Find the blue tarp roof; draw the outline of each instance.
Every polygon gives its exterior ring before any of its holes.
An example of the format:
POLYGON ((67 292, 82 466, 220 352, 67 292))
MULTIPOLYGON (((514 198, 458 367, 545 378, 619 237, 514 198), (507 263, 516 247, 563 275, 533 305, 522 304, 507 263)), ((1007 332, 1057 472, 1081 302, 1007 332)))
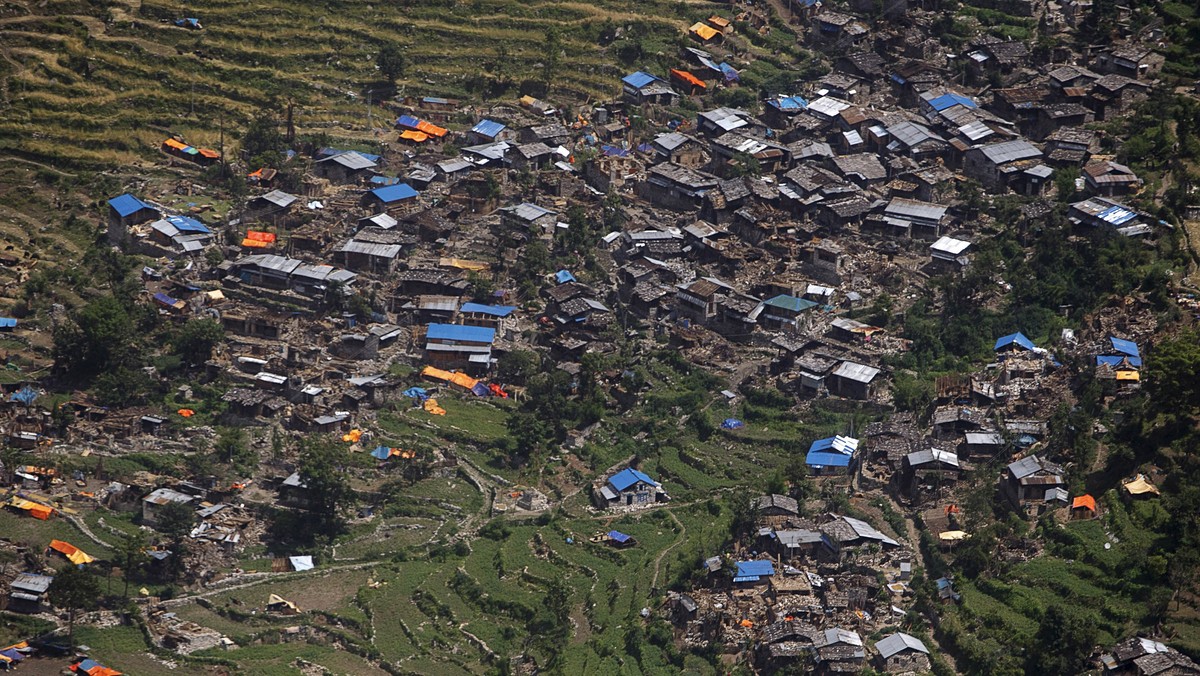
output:
POLYGON ((18 320, 14 318, 4 317, 0 317, 0 328, 15 328, 18 324, 18 320))
POLYGON ((396 185, 400 183, 400 179, 396 177, 378 176, 372 176, 370 179, 370 183, 378 185, 387 186, 396 185))
POLYGON ((89 658, 85 658, 76 665, 77 674, 79 672, 88 673, 93 669, 102 665, 95 661, 89 658))
POLYGON ((433 97, 427 96, 422 98, 422 102, 426 103, 437 104, 449 104, 450 102, 448 99, 439 97, 433 97))
POLYGON ((0 652, 0 654, 15 662, 21 662, 27 657, 15 649, 10 648, 0 652))
POLYGON ((391 454, 391 448, 383 446, 379 446, 371 452, 371 455, 376 458, 381 460, 385 460, 389 458, 391 454))
POLYGON ((418 192, 407 184, 403 183, 374 189, 370 193, 385 203, 390 203, 408 199, 412 199, 418 197, 418 192))
POLYGON ((940 96, 930 100, 929 103, 935 110, 940 112, 956 105, 960 105, 974 110, 978 106, 969 98, 953 92, 948 92, 940 96))
POLYGON ((211 230, 197 220, 186 216, 178 215, 166 216, 166 220, 182 233, 187 233, 210 234, 211 230))
POLYGON ((462 305, 460 312, 485 314, 497 317, 506 317, 512 314, 516 310, 515 306, 487 305, 473 302, 469 302, 462 305))
POLYGON ((158 292, 153 295, 154 300, 165 305, 170 306, 175 306, 179 301, 161 292, 158 292))
POLYGON ((422 400, 429 398, 427 392, 424 388, 418 387, 411 387, 403 391, 403 395, 407 397, 422 400))
POLYGON ((1110 337, 1110 342, 1114 351, 1120 354, 1132 357, 1140 357, 1140 352, 1136 343, 1131 341, 1114 337, 1110 337))
POLYGON ((628 468, 618 473, 609 479, 609 484, 618 491, 623 491, 639 482, 643 482, 657 488, 660 484, 645 474, 636 469, 628 468))
POLYGON ((810 450, 806 456, 806 465, 814 467, 848 467, 851 460, 852 456, 830 451, 816 451, 810 450))
POLYGON ((780 294, 766 301, 765 304, 773 307, 800 312, 820 305, 813 301, 784 294, 780 294))
POLYGON ((800 111, 808 108, 808 101, 802 97, 798 96, 792 96, 788 97, 782 97, 769 101, 768 104, 782 111, 800 111))
POLYGON ((495 329, 482 327, 435 323, 428 326, 427 338, 433 340, 445 340, 486 343, 491 344, 495 337, 495 329))
POLYGON ((1001 337, 997 340, 994 347, 994 352, 1013 344, 1026 350, 1033 350, 1035 346, 1030 340, 1021 333, 1018 332, 1001 337))
POLYGON ((29 406, 38 398, 38 392, 27 385, 20 390, 11 394, 10 401, 19 403, 26 406, 29 406))
POLYGON ((721 427, 724 429, 738 429, 744 427, 744 423, 737 419, 731 418, 727 418, 722 422, 721 427))
POLYGON ((638 71, 622 78, 622 82, 634 88, 642 88, 655 81, 660 80, 655 76, 651 75, 642 71, 638 71))
POLYGON ((110 206, 119 216, 123 218, 133 214, 142 209, 148 209, 157 210, 153 206, 146 203, 133 195, 126 193, 111 199, 107 202, 110 206))
POLYGON ((740 81, 740 76, 739 72, 727 63, 722 62, 719 66, 720 69, 723 74, 726 81, 740 81))
POLYGON ((577 280, 572 273, 564 269, 555 273, 555 278, 558 284, 561 284, 578 281, 577 280))
POLYGON ((396 125, 406 127, 412 129, 416 129, 421 121, 420 119, 410 115, 402 115, 396 120, 396 125))
POLYGON ((608 532, 608 537, 613 540, 619 543, 624 543, 630 540, 631 536, 628 535, 615 530, 608 532))
POLYGON ((754 560, 750 561, 736 562, 736 577, 741 577, 755 579, 765 576, 769 576, 774 575, 774 571, 773 562, 766 560, 754 560))
POLYGON ((607 156, 624 157, 628 157, 629 151, 620 147, 612 145, 601 145, 601 151, 603 155, 607 156))
POLYGON ((472 132, 477 133, 490 138, 494 138, 507 128, 504 124, 490 120, 484 118, 471 129, 472 132))

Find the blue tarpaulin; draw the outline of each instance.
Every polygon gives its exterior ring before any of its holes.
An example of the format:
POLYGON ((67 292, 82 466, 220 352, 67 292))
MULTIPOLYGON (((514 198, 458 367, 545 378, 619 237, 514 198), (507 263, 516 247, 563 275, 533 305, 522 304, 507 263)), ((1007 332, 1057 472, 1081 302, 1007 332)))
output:
POLYGON ((569 282, 575 282, 577 280, 572 273, 564 269, 555 273, 555 278, 558 284, 563 284, 569 282))
POLYGON ((611 540, 622 544, 628 542, 632 537, 628 535, 615 530, 609 531, 608 536, 611 540))
POLYGON ((731 418, 727 418, 722 423, 721 427, 725 429, 731 429, 729 430, 738 429, 744 427, 744 423, 739 420, 731 418))
POLYGON ((998 351, 1002 349, 1013 347, 1019 347, 1026 350, 1033 350, 1035 346, 1030 340, 1021 333, 1017 332, 997 339, 994 347, 994 351, 998 351))
POLYGON ((477 382, 471 389, 472 393, 477 396, 484 397, 490 396, 491 392, 487 386, 487 385, 482 382, 477 382))
POLYGON ((407 397, 417 399, 423 401, 428 398, 428 393, 424 388, 418 387, 411 387, 403 391, 403 395, 407 397))
POLYGON ((371 455, 376 458, 381 460, 385 460, 389 458, 391 454, 391 448, 382 446, 379 446, 371 452, 371 455))
POLYGON ((727 63, 722 62, 719 67, 724 76, 725 80, 728 82, 733 81, 740 81, 740 73, 727 63))
POLYGON ((36 399, 39 396, 37 392, 27 385, 10 396, 10 401, 16 402, 29 407, 36 399))

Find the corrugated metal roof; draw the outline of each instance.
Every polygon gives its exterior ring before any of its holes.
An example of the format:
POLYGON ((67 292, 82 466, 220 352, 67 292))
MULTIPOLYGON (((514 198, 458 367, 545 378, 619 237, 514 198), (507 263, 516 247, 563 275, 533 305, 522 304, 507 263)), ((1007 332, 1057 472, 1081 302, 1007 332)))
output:
POLYGON ((947 236, 943 236, 930 246, 931 250, 945 253, 956 256, 962 253, 971 246, 971 242, 957 239, 947 236))
POLYGON ((297 201, 297 197, 280 190, 273 190, 259 197, 259 198, 282 208, 288 206, 297 201))
POLYGON ((1036 158, 1042 155, 1041 151, 1025 140, 1019 139, 985 146, 980 149, 988 160, 998 165, 1020 160, 1036 158))
POLYGON ((320 162, 329 162, 338 164, 344 166, 349 169, 356 170, 367 169, 376 166, 376 162, 365 155, 355 151, 342 151, 317 161, 320 162))
POLYGON ((338 250, 345 253, 351 253, 393 259, 400 255, 402 248, 400 245, 365 242, 351 239, 342 244, 338 250))
POLYGON ((527 221, 534 221, 544 216, 557 214, 555 212, 531 203, 523 203, 521 204, 502 208, 501 211, 510 213, 517 217, 527 221))
POLYGON ((506 125, 498 122, 487 119, 483 119, 474 126, 471 131, 489 138, 494 138, 506 129, 506 125))
POLYGON ((832 373, 832 375, 854 381, 865 383, 870 383, 880 373, 880 369, 870 366, 848 361, 844 361, 832 373))
POLYGON ((921 653, 928 654, 929 652, 923 643, 917 638, 901 632, 897 632, 886 637, 880 640, 875 644, 875 648, 885 660, 890 658, 895 655, 906 650, 913 650, 921 653))

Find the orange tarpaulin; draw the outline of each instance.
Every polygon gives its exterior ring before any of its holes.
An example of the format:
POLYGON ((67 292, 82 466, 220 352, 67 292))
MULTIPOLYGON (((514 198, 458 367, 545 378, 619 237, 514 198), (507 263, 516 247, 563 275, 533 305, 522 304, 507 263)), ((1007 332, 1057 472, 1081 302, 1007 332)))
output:
POLYGON ((689 28, 689 32, 704 41, 711 40, 719 34, 719 31, 701 22, 698 22, 689 28))
POLYGON ((429 398, 431 399, 426 399, 423 406, 424 410, 434 415, 439 415, 443 416, 446 415, 446 410, 438 405, 436 399, 429 398))
POLYGON ((194 410, 190 409, 179 409, 178 412, 179 415, 186 418, 191 417, 195 414, 194 410))
POLYGON ((219 159, 221 155, 218 151, 213 150, 204 148, 199 148, 199 153, 203 156, 207 158, 214 159, 219 159))
POLYGON ((174 139, 167 139, 162 144, 166 146, 178 150, 182 150, 189 147, 185 144, 181 142, 174 139))
POLYGON ((54 539, 49 544, 49 548, 62 554, 74 564, 79 565, 95 562, 95 558, 78 549, 78 548, 66 542, 54 539))
POLYGON ((431 136, 439 138, 444 137, 448 132, 448 130, 423 120, 419 120, 417 126, 417 130, 431 136))
POLYGON ((1085 508, 1096 513, 1097 507, 1094 497, 1087 494, 1075 498, 1072 504, 1072 509, 1085 508))
POLYGON ((359 442, 361 438, 362 434, 361 430, 356 429, 352 429, 349 433, 345 434, 342 438, 344 442, 355 443, 359 442))
POLYGON ((255 231, 250 230, 249 232, 248 230, 245 238, 263 242, 272 243, 276 241, 276 234, 271 232, 255 231))
POLYGON ((464 374, 451 372, 436 368, 428 365, 422 372, 422 375, 428 377, 446 381, 460 386, 469 390, 475 387, 479 381, 464 374))
POLYGON ((422 143, 428 140, 429 136, 421 131, 409 130, 405 130, 400 135, 401 139, 412 141, 416 143, 422 143))
POLYGON ((272 245, 270 242, 246 238, 242 240, 241 246, 251 248, 268 248, 272 245))
POLYGON ((706 89, 706 84, 698 78, 686 71, 675 69, 670 69, 670 75, 692 86, 706 89))

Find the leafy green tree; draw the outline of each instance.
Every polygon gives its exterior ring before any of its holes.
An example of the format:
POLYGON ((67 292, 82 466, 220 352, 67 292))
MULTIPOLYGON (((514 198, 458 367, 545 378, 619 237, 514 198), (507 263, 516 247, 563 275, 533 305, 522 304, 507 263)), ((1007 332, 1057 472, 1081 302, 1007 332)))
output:
POLYGON ((118 366, 95 377, 93 391, 98 403, 105 406, 122 407, 136 403, 141 400, 149 393, 151 386, 150 378, 143 371, 118 366))
POLYGON ((381 48, 376 59, 376 65, 387 81, 393 83, 403 74, 407 66, 407 60, 405 55, 398 45, 392 42, 387 42, 381 48))
POLYGON ((223 338, 223 328, 218 322, 207 318, 195 318, 187 321, 183 326, 174 342, 175 352, 189 364, 201 364, 210 358, 212 350, 223 338))
POLYGON ((503 382, 523 383, 539 371, 541 363, 540 357, 536 352, 527 350, 512 350, 501 356, 498 362, 498 375, 503 382))
POLYGON ((123 596, 128 597, 131 579, 139 573, 142 568, 145 559, 148 542, 146 534, 141 530, 126 532, 117 543, 115 549, 116 559, 120 564, 124 581, 123 596))
POLYGON ((131 356, 135 331, 134 324, 124 305, 112 296, 103 296, 88 303, 69 320, 56 325, 53 332, 54 345, 53 354, 57 368, 71 375, 87 377, 104 372, 125 361, 131 356))
POLYGON ((309 441, 302 450, 298 470, 302 482, 307 488, 309 511, 314 518, 313 525, 315 532, 323 534, 334 534, 344 526, 341 518, 354 502, 354 495, 344 468, 349 460, 346 448, 326 440, 309 441))
POLYGON ((156 518, 155 527, 158 532, 165 536, 171 555, 168 560, 170 576, 175 579, 183 570, 183 560, 187 552, 187 537, 195 524, 196 516, 193 507, 185 503, 171 502, 159 508, 156 518))
POLYGON ((243 429, 230 427, 222 429, 214 446, 214 454, 220 462, 239 465, 253 462, 253 452, 247 444, 243 429))
POLYGON ((255 167, 270 166, 278 167, 282 162, 286 148, 286 143, 283 135, 279 129, 279 121, 273 115, 265 113, 253 120, 242 138, 242 149, 250 165, 255 167))
POLYGON ((1189 330, 1176 337, 1159 343, 1146 359, 1147 384, 1152 402, 1160 411, 1190 413, 1200 408, 1200 331, 1189 330))
POLYGON ((547 88, 553 83, 558 71, 564 46, 560 30, 552 26, 546 30, 543 45, 542 70, 543 81, 547 88))
POLYGON ((1077 674, 1085 668, 1084 662, 1094 649, 1099 632, 1093 620, 1077 610, 1070 610, 1058 603, 1048 607, 1042 618, 1032 646, 1027 658, 1027 673, 1050 674, 1077 674))
POLYGON ((73 628, 78 610, 89 610, 95 608, 101 593, 100 583, 93 574, 75 566, 68 566, 56 574, 48 589, 48 600, 56 607, 68 610, 68 635, 73 638, 73 628))

